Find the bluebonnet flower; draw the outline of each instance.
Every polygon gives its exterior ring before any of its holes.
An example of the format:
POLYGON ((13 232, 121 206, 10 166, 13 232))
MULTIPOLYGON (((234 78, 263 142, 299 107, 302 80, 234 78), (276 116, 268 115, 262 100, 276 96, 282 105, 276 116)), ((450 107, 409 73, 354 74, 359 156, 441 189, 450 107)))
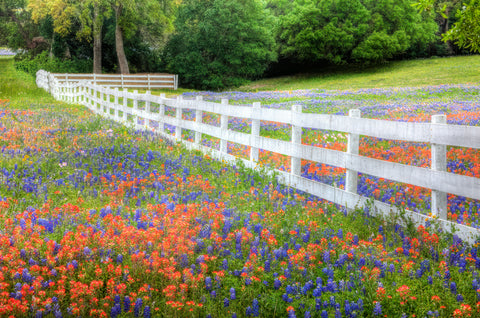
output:
POLYGON ((149 306, 145 306, 143 314, 144 318, 151 318, 151 310, 149 306))
POLYGON ((234 287, 230 288, 230 298, 231 300, 235 300, 236 298, 236 292, 234 287))
POLYGON ((456 283, 452 281, 450 284, 450 289, 453 294, 457 294, 457 288, 456 283))
POLYGON ((376 316, 380 316, 382 313, 382 307, 380 303, 381 302, 375 302, 374 308, 373 310, 373 314, 376 316))
POLYGON ((207 276, 205 279, 205 285, 207 290, 210 290, 212 287, 212 281, 211 277, 207 276))
POLYGON ((358 309, 359 311, 363 311, 363 306, 364 304, 362 299, 360 297, 357 302, 358 309))
POLYGON ((127 312, 130 310, 131 301, 130 300, 129 296, 125 296, 124 299, 124 311, 127 312))
POLYGON ((123 263, 123 256, 122 254, 118 254, 116 258, 116 263, 120 263, 119 264, 123 263))
MULTIPOLYGON (((116 318, 121 312, 121 307, 119 303, 117 303, 113 306, 112 306, 110 315, 111 315, 112 318, 116 318)), ((127 311, 126 309, 125 311, 127 311)))
POLYGON ((280 280, 281 279, 275 278, 274 282, 274 286, 275 290, 278 290, 281 286, 282 284, 280 280))
POLYGON ((224 307, 229 307, 230 303, 229 304, 229 299, 228 298, 224 298, 224 307))
POLYGON ((135 317, 139 317, 141 308, 142 308, 142 304, 143 304, 142 298, 138 298, 135 302, 134 309, 134 315, 135 317))
POLYGON ((25 268, 22 273, 22 280, 26 283, 31 283, 33 279, 28 270, 28 269, 25 268))
POLYGON ((259 303, 257 299, 255 299, 257 298, 253 299, 252 304, 252 314, 254 317, 258 317, 259 315, 259 303))

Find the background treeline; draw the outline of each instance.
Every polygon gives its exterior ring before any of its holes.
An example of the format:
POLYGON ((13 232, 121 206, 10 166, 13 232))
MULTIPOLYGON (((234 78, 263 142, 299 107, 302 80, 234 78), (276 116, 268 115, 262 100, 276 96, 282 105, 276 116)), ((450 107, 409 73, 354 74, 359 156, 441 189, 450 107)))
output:
POLYGON ((203 89, 221 89, 237 86, 249 80, 340 65, 368 66, 380 64, 390 60, 462 54, 478 50, 478 28, 480 17, 480 0, 471 0, 466 5, 461 1, 420 0, 175 0, 0 0, 0 45, 20 50, 16 60, 16 67, 33 74, 40 68, 55 72, 116 72, 120 73, 139 72, 169 72, 179 74, 182 86, 203 89))

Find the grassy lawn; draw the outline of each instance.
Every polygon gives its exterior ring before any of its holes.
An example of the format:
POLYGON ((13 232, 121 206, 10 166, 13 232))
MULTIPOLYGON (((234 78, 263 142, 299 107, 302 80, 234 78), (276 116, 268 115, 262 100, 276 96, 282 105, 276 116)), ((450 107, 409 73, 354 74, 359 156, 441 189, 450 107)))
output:
POLYGON ((409 87, 434 85, 476 83, 480 82, 480 55, 423 59, 407 61, 390 62, 383 66, 364 69, 355 69, 343 68, 338 71, 328 72, 317 74, 302 74, 269 79, 265 79, 253 82, 240 88, 243 91, 270 90, 324 89, 350 89, 396 87, 409 87))
POLYGON ((9 99, 13 103, 22 108, 27 107, 27 104, 35 103, 36 104, 47 104, 56 103, 53 97, 42 89, 38 88, 33 77, 21 71, 17 71, 14 67, 12 57, 0 57, 0 78, 2 79, 0 82, 0 99, 9 99))

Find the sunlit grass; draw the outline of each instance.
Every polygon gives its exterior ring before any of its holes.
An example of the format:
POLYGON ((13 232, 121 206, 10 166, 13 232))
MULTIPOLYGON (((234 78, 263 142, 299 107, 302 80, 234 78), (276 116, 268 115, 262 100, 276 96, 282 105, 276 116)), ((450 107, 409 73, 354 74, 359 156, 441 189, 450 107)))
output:
POLYGON ((245 91, 270 90, 290 90, 319 88, 324 89, 348 89, 394 87, 406 87, 468 83, 476 83, 480 81, 480 55, 475 55, 443 58, 435 58, 390 62, 386 65, 363 69, 349 66, 335 69, 330 69, 320 73, 300 74, 256 81, 241 87, 240 90, 245 91))

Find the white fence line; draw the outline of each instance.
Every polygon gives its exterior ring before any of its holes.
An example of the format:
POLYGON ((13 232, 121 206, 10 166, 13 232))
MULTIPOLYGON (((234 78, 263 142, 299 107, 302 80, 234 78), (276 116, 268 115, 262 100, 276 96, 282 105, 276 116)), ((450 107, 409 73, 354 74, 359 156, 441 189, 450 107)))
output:
POLYGON ((88 81, 100 86, 109 87, 148 89, 146 90, 163 88, 176 90, 178 87, 178 75, 170 74, 131 74, 127 75, 121 74, 68 74, 50 73, 40 69, 37 73, 37 84, 49 91, 48 87, 49 83, 56 82, 63 84, 70 83, 77 83, 81 81, 88 81))
MULTIPOLYGON (((242 159, 247 167, 256 168, 259 148, 291 157, 291 173, 275 170, 280 182, 346 207, 352 208, 358 205, 363 205, 372 200, 357 194, 357 184, 358 172, 390 180, 432 189, 431 216, 407 210, 404 212, 417 224, 424 224, 428 221, 436 221, 444 231, 459 230, 456 234, 461 238, 472 243, 480 235, 480 230, 448 221, 446 194, 449 193, 474 199, 480 200, 480 178, 472 177, 446 172, 446 145, 480 149, 480 127, 470 126, 446 125, 446 115, 432 116, 432 123, 411 123, 361 118, 359 110, 354 110, 347 116, 302 113, 300 105, 294 105, 291 111, 263 108, 257 102, 252 106, 228 106, 228 99, 218 103, 203 101, 200 96, 193 100, 185 100, 180 96, 176 99, 169 99, 164 95, 158 96, 148 93, 142 94, 97 86, 87 82, 76 83, 60 82, 54 79, 48 85, 44 84, 45 79, 36 77, 39 87, 48 87, 55 98, 68 102, 83 104, 97 114, 126 124, 130 124, 139 129, 154 131, 171 140, 184 142, 188 148, 202 150, 217 158, 234 161, 239 159, 227 153, 227 141, 250 147, 250 160, 242 159), (387 139, 430 143, 432 147, 432 169, 401 164, 358 155, 358 135, 365 135, 387 139), (340 167, 347 169, 346 182, 346 190, 320 183, 300 176, 302 159, 340 167), (349 133, 347 152, 338 151, 301 144, 301 136, 302 128, 309 128, 340 131, 349 133), (292 125, 292 137, 290 142, 260 136, 260 121, 272 121, 292 125), (228 129, 228 117, 239 117, 253 120, 250 134, 228 129), (202 133, 220 139, 220 151, 201 145, 202 133), (202 123, 202 112, 217 113, 220 117, 220 127, 202 123), (195 131, 194 142, 181 139, 183 129, 195 131), (195 120, 182 119, 184 108, 195 112, 195 120), (165 124, 175 126, 175 133, 171 135, 165 132, 165 124), (175 115, 170 116, 165 114, 165 106, 175 109, 175 115)), ((373 212, 388 215, 398 209, 393 206, 373 199, 373 212)))

